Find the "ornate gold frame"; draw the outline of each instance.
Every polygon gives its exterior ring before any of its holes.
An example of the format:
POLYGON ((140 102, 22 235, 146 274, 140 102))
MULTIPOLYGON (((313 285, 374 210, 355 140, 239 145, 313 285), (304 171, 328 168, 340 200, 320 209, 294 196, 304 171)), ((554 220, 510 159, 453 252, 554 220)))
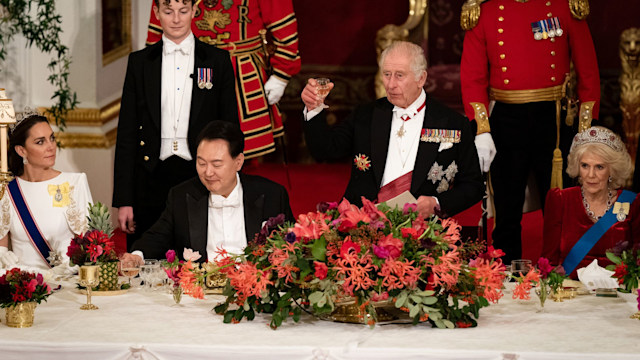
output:
MULTIPOLYGON (((131 28, 131 0, 120 0, 122 3, 122 24, 121 35, 124 42, 122 45, 102 54, 102 65, 105 66, 126 55, 132 51, 131 28)), ((101 30, 104 30, 104 24, 102 24, 101 30)))

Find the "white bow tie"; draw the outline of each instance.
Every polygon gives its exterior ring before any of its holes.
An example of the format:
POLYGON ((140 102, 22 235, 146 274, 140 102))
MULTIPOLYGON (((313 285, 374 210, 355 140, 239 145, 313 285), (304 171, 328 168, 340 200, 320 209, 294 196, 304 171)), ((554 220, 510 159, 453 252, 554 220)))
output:
POLYGON ((178 51, 183 53, 181 54, 185 55, 189 55, 190 53, 191 47, 187 45, 183 42, 182 44, 178 45, 174 43, 166 42, 165 42, 163 46, 164 51, 165 55, 168 55, 178 51))
POLYGON ((226 198, 222 200, 213 200, 211 197, 209 203, 209 207, 216 208, 220 208, 231 207, 235 208, 240 207, 241 203, 240 199, 236 197, 236 198, 232 199, 226 198))

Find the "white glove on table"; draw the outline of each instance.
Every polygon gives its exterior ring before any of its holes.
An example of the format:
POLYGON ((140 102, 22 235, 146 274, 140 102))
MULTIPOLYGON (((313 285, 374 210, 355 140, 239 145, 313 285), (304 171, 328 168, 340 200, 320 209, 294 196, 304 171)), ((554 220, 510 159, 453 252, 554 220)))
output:
POLYGON ((17 265, 19 263, 19 259, 15 253, 11 251, 6 247, 0 247, 0 267, 3 267, 8 269, 13 267, 17 265))
POLYGON ((287 83, 271 75, 264 85, 265 94, 266 94, 269 106, 279 102, 284 93, 287 83))
POLYGON ((486 132, 475 136, 475 140, 474 140, 477 150, 480 166, 482 172, 487 172, 490 170, 490 166, 496 154, 496 150, 495 145, 490 133, 486 132))

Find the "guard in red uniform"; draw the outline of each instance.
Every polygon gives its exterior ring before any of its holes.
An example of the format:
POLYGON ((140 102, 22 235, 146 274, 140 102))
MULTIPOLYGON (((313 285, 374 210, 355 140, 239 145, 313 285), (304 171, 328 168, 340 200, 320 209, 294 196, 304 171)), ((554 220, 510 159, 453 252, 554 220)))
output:
MULTIPOLYGON (((217 46, 230 52, 236 76, 236 91, 241 129, 245 135, 245 158, 252 158, 275 151, 274 138, 283 135, 282 117, 277 105, 290 78, 300 71, 300 59, 298 51, 297 23, 291 0, 198 0, 196 15, 192 23, 192 31, 199 40, 217 46), (268 79, 265 67, 265 56, 259 31, 265 29, 269 31, 276 49, 269 62, 273 72, 268 79)), ((150 18, 147 45, 153 44, 161 39, 162 29, 152 10, 150 18)))
POLYGON ((559 147, 561 127, 560 115, 561 101, 565 96, 565 82, 570 72, 570 62, 573 62, 577 75, 577 94, 580 104, 578 131, 591 127, 591 120, 599 111, 600 89, 599 74, 594 46, 585 18, 589 10, 587 0, 468 0, 463 6, 461 25, 466 30, 461 63, 461 78, 462 96, 467 117, 477 121, 476 143, 482 171, 491 171, 491 183, 494 191, 495 223, 493 238, 495 246, 506 251, 506 261, 521 258, 521 223, 526 184, 530 173, 534 173, 542 205, 549 188, 562 187, 562 155, 559 147), (491 112, 489 102, 496 101, 491 112))

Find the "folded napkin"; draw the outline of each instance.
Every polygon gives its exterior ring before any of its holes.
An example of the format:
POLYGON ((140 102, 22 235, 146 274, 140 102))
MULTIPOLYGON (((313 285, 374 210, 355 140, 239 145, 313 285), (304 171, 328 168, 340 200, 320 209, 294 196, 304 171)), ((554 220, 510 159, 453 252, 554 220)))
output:
POLYGON ((611 277, 615 273, 599 266, 596 258, 588 266, 577 270, 578 278, 591 292, 598 288, 609 288, 616 289, 618 288, 618 284, 617 280, 611 277))

